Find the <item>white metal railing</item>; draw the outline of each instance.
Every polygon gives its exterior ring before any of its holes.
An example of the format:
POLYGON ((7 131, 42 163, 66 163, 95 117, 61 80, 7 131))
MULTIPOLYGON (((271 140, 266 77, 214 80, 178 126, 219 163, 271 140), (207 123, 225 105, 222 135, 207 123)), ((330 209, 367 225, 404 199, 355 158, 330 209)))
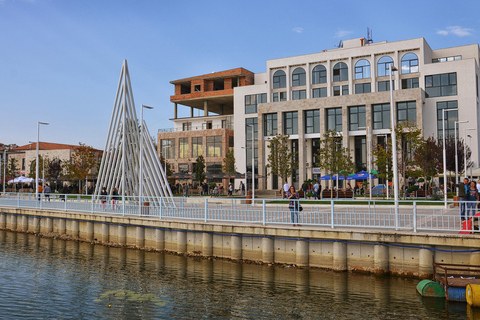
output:
MULTIPOLYGON (((31 193, 0 193, 0 206, 46 210, 56 210, 121 215, 165 218, 181 220, 185 219, 206 222, 212 221, 272 225, 290 225, 294 223, 306 226, 316 226, 334 228, 393 229, 417 232, 421 231, 456 232, 462 231, 461 210, 465 204, 465 209, 470 217, 476 214, 476 204, 472 202, 460 202, 460 203, 436 201, 427 202, 422 200, 408 201, 399 201, 398 215, 396 216, 393 201, 377 200, 331 200, 325 204, 310 200, 302 200, 303 211, 298 212, 290 210, 288 200, 256 199, 254 204, 248 203, 251 199, 237 198, 224 198, 194 197, 195 201, 187 201, 187 198, 176 197, 172 199, 158 198, 119 197, 119 200, 114 202, 112 196, 98 196, 51 194, 47 197, 41 193, 38 199, 31 193), (292 221, 292 212, 294 217, 298 214, 298 221, 292 221)), ((474 218, 468 229, 476 233, 480 232, 474 227, 478 226, 480 216, 474 218)))

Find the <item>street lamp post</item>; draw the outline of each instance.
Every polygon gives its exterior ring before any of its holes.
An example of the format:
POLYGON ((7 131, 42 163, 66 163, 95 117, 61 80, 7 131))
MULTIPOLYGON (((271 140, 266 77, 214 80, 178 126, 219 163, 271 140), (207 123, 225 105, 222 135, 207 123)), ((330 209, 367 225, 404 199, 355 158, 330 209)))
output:
MULTIPOLYGON (((457 124, 462 123, 466 123, 470 122, 466 120, 464 121, 455 121, 454 125, 455 137, 455 178, 456 192, 456 196, 460 195, 459 194, 458 185, 458 159, 457 140, 457 124)), ((465 140, 464 142, 464 147, 465 145, 465 140)), ((466 166, 465 168, 465 173, 466 171, 466 166)))
MULTIPOLYGON (((466 145, 466 136, 467 138, 466 131, 469 130, 477 130, 474 128, 464 128, 464 172, 466 177, 467 175, 467 162, 466 145)), ((471 137, 469 134, 468 137, 470 137, 470 146, 471 144, 471 137)), ((472 178, 471 176, 470 181, 472 178)))
MULTIPOLYGON (((470 169, 470 180, 474 179, 473 178, 473 162, 472 165, 470 167, 471 171, 470 169)), ((472 137, 471 135, 468 135, 469 141, 469 145, 471 145, 471 141, 472 137)), ((466 170, 468 169, 465 169, 465 175, 467 175, 467 171, 466 170)), ((466 163, 466 152, 465 154, 465 165, 466 163)), ((469 129, 473 129, 475 128, 471 128, 469 129)))
POLYGON ((392 77, 393 71, 399 70, 392 64, 389 65, 390 87, 390 109, 391 125, 392 149, 393 163, 392 167, 393 173, 394 197, 395 207, 395 227, 398 231, 399 224, 398 226, 398 179, 397 155, 397 151, 395 125, 395 111, 393 93, 393 81, 392 77))
POLYGON ((254 186, 255 180, 255 173, 254 154, 254 125, 247 125, 247 127, 251 127, 252 129, 252 148, 251 146, 252 154, 252 205, 254 205, 255 191, 255 184, 254 186))
POLYGON ((5 195, 6 181, 6 165, 7 167, 6 158, 6 152, 8 147, 6 146, 4 146, 3 163, 3 192, 5 195))
POLYGON ((446 149, 445 128, 445 112, 454 111, 458 111, 458 107, 454 109, 442 109, 442 118, 443 146, 443 159, 444 189, 444 196, 445 208, 447 207, 447 203, 448 197, 447 192, 447 188, 446 167, 446 149))
POLYGON ((149 109, 153 109, 153 107, 147 106, 142 104, 141 109, 141 127, 140 148, 140 156, 139 154, 140 159, 139 178, 139 214, 141 215, 142 202, 143 190, 143 150, 144 132, 143 113, 143 109, 145 108, 149 109))
POLYGON ((38 180, 39 172, 39 130, 40 124, 45 125, 49 125, 49 123, 37 121, 37 133, 36 152, 36 175, 35 179, 36 189, 36 197, 38 200, 39 186, 38 180))

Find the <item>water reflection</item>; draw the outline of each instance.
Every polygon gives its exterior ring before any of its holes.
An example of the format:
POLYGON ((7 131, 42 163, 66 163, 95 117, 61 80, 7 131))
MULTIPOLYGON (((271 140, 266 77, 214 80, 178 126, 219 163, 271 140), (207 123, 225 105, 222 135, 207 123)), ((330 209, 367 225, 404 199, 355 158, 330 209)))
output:
POLYGON ((33 235, 0 231, 0 312, 4 318, 75 318, 79 319, 102 318, 112 319, 153 318, 159 319, 178 318, 225 318, 326 319, 464 319, 468 316, 473 317, 478 313, 476 309, 467 309, 465 304, 446 303, 443 299, 423 299, 416 294, 415 287, 418 280, 401 278, 333 272, 313 269, 301 269, 194 258, 119 248, 112 248, 77 242, 41 238, 33 235))

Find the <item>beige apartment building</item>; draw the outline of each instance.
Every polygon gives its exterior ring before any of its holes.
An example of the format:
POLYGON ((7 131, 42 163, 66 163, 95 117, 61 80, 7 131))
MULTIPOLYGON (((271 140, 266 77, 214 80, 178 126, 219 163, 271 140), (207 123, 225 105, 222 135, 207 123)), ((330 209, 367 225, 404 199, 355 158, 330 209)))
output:
POLYGON ((475 168, 479 166, 478 130, 479 114, 479 44, 433 50, 423 38, 392 42, 383 41, 375 43, 362 38, 344 41, 342 47, 311 54, 270 60, 266 61, 266 73, 255 74, 251 85, 235 87, 234 92, 234 142, 237 167, 243 174, 245 166, 250 175, 252 169, 251 152, 251 129, 254 128, 255 172, 266 178, 256 179, 255 185, 257 189, 279 189, 283 183, 267 173, 268 137, 277 133, 290 135, 291 149, 298 153, 299 169, 288 181, 298 188, 305 179, 315 179, 326 173, 315 167, 316 160, 314 155, 319 146, 319 139, 329 128, 340 132, 342 145, 349 148, 358 169, 366 169, 368 160, 373 161, 371 154, 367 152, 367 144, 385 143, 385 139, 390 139, 390 65, 399 69, 392 74, 393 80, 395 114, 397 122, 405 120, 414 121, 422 130, 424 136, 442 138, 442 109, 452 109, 446 113, 446 136, 453 136, 455 132, 455 121, 469 121, 457 125, 457 136, 463 138, 466 132, 472 137, 466 141, 472 152, 471 160, 475 168), (243 149, 246 145, 248 153, 246 157, 243 149))

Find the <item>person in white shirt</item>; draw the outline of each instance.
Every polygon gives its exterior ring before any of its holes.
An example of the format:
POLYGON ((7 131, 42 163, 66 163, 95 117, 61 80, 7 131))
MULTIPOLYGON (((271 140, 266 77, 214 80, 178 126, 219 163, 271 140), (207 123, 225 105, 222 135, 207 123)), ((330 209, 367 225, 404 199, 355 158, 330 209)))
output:
POLYGON ((283 187, 283 191, 284 191, 283 197, 285 197, 286 193, 289 191, 290 187, 287 181, 285 181, 285 183, 283 187))

